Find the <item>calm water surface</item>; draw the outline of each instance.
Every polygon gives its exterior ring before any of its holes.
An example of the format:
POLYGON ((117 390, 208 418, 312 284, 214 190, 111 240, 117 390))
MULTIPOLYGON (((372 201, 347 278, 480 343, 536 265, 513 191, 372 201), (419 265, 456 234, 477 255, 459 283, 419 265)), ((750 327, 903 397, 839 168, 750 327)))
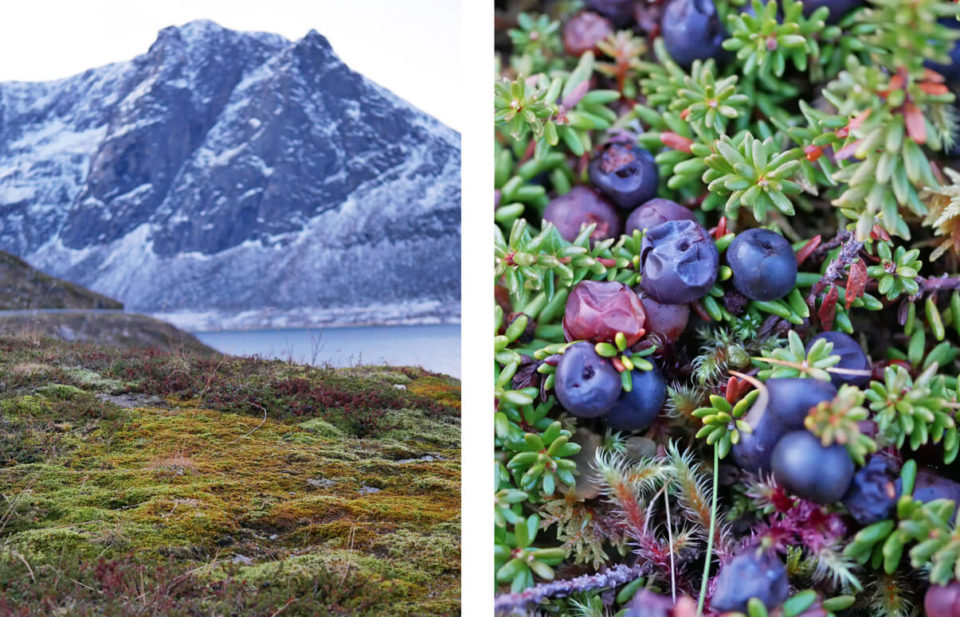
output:
POLYGON ((338 367, 366 364, 413 365, 460 378, 460 325, 426 325, 421 326, 351 327, 345 328, 261 330, 229 330, 193 333, 204 343, 222 352, 235 355, 256 355, 313 364, 329 364, 338 367))

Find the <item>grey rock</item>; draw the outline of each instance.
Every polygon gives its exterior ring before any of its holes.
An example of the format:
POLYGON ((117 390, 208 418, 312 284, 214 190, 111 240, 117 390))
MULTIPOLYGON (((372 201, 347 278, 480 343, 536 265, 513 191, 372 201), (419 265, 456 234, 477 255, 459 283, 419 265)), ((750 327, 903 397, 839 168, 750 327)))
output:
POLYGON ((70 78, 44 83, 0 82, 0 249, 19 255, 36 267, 119 300, 128 310, 148 313, 260 311, 264 314, 316 307, 332 310, 375 305, 459 305, 460 135, 341 63, 324 37, 314 31, 295 43, 273 34, 234 32, 207 21, 163 29, 148 52, 130 61, 92 69, 70 78))

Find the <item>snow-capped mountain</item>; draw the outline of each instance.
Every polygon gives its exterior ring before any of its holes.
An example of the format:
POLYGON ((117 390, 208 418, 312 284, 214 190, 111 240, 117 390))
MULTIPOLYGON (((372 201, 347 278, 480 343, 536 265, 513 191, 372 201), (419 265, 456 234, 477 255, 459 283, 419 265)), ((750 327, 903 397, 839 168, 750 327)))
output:
POLYGON ((129 310, 158 314, 186 326, 310 325, 330 321, 373 322, 459 318, 460 135, 349 68, 335 54, 325 37, 313 31, 296 43, 274 34, 235 32, 205 21, 164 29, 145 55, 54 82, 0 82, 0 248, 20 256, 36 267, 122 301, 129 310))

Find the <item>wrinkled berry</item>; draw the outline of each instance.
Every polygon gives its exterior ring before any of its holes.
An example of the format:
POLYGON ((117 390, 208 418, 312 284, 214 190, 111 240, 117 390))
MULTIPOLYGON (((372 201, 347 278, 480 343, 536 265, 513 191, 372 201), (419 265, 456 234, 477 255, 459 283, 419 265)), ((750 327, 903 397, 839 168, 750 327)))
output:
POLYGON ((650 229, 665 222, 675 220, 688 220, 697 221, 692 211, 669 199, 655 198, 644 203, 637 208, 628 216, 625 227, 625 233, 630 235, 636 230, 650 229))
POLYGON ((659 175, 653 156, 647 151, 637 146, 630 146, 619 143, 607 143, 597 157, 592 159, 588 167, 589 178, 592 185, 621 208, 632 209, 653 198, 656 193, 659 175))
POLYGON ((861 525, 868 525, 891 517, 900 494, 896 487, 899 470, 893 461, 884 456, 874 455, 867 461, 866 465, 855 473, 847 494, 843 497, 843 504, 852 517, 861 525))
POLYGON ((795 254, 789 242, 780 235, 770 230, 754 228, 738 234, 726 251, 726 260, 733 272, 733 285, 740 293, 753 300, 768 301, 781 298, 790 292, 795 286, 798 268, 795 254))
POLYGON ((567 193, 552 200, 545 208, 543 219, 554 224, 562 237, 571 242, 579 235, 582 225, 597 224, 591 236, 594 241, 620 236, 621 224, 619 215, 615 207, 605 198, 588 187, 577 186, 567 193))
POLYGON ((653 334, 660 338, 661 342, 668 343, 676 341, 682 335, 689 321, 690 309, 688 304, 666 304, 658 302, 645 294, 641 293, 640 297, 646 313, 645 328, 649 334, 653 334))
POLYGON ((825 447, 821 445, 819 438, 804 429, 785 434, 775 446, 771 460, 771 467, 774 477, 778 483, 792 493, 805 499, 823 504, 832 503, 841 499, 851 484, 854 472, 854 464, 843 445, 835 444, 825 447))
POLYGON ((630 392, 623 391, 617 401, 607 414, 606 419, 608 425, 614 429, 624 431, 633 431, 645 429, 651 425, 663 406, 666 398, 666 383, 658 369, 655 367, 649 371, 633 370, 632 375, 632 388, 630 392))
POLYGON ((808 351, 817 340, 824 339, 833 344, 832 354, 840 356, 841 361, 832 368, 868 371, 862 375, 831 373, 831 382, 837 387, 847 383, 858 386, 865 386, 870 380, 870 374, 871 364, 863 350, 854 338, 844 333, 835 331, 825 331, 812 338, 805 347, 808 351))
POLYGON ((936 585, 931 585, 926 592, 924 599, 924 610, 927 617, 956 617, 960 616, 960 582, 955 581, 946 586, 936 585))
POLYGON ((561 357, 557 365, 555 375, 555 395, 562 406, 571 414, 581 417, 595 417, 605 414, 616 402, 622 389, 620 376, 608 360, 598 355, 591 343, 579 342, 568 347, 561 357))
POLYGON ((719 58, 723 52, 722 43, 726 36, 726 32, 721 22, 720 17, 712 0, 671 0, 664 11, 661 22, 661 32, 667 52, 681 66, 687 67, 698 59, 719 58))
POLYGON ((836 24, 845 15, 862 4, 862 0, 801 0, 803 5, 803 12, 804 16, 808 17, 820 7, 825 6, 830 10, 829 14, 826 20, 827 24, 836 24))
POLYGON ((566 301, 563 324, 566 341, 585 340, 596 342, 614 342, 617 333, 622 332, 626 338, 628 347, 634 344, 644 335, 645 311, 640 299, 634 291, 622 283, 601 281, 581 281, 571 291, 566 301))
POLYGON ((579 56, 588 51, 594 50, 597 44, 612 34, 614 30, 610 20, 596 13, 588 11, 582 11, 568 20, 563 29, 563 42, 566 52, 571 55, 579 56))
POLYGON ((788 579, 785 566, 772 551, 750 547, 734 557, 720 568, 716 588, 710 600, 710 606, 713 610, 721 612, 732 611, 746 611, 748 601, 752 598, 757 598, 770 610, 783 603, 788 595, 788 579))
POLYGON ((703 297, 716 281, 719 256, 716 246, 707 231, 697 222, 685 220, 667 222, 648 230, 643 239, 641 250, 642 272, 641 289, 657 301, 669 304, 679 304, 693 301, 703 297))

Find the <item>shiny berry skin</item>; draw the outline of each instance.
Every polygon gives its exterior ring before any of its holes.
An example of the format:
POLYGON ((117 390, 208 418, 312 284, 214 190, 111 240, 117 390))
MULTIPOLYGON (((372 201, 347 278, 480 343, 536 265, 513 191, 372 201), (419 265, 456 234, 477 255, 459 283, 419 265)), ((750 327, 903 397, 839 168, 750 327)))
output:
POLYGON ((794 251, 788 241, 780 235, 770 230, 753 228, 738 234, 726 251, 726 260, 733 272, 733 285, 741 294, 753 300, 768 301, 781 298, 788 294, 795 286, 798 268, 794 251))
POLYGON ((926 592, 924 599, 924 610, 926 617, 956 617, 960 616, 960 582, 955 581, 946 586, 936 585, 931 585, 926 592))
POLYGON ((751 546, 721 566, 718 576, 716 588, 710 600, 710 608, 717 612, 738 611, 746 611, 748 601, 754 597, 761 601, 768 609, 773 609, 785 601, 789 593, 787 572, 785 566, 773 551, 763 550, 751 546))
POLYGON ((808 17, 820 7, 826 6, 830 12, 826 20, 826 24, 835 24, 845 15, 854 9, 863 4, 862 0, 801 0, 803 5, 803 12, 804 16, 808 17))
POLYGON ((697 59, 719 58, 723 54, 722 43, 726 36, 726 32, 721 22, 720 17, 712 0, 670 0, 664 11, 661 22, 661 32, 667 52, 681 66, 688 67, 697 59))
POLYGON ((716 281, 719 258, 718 250, 708 232, 698 222, 685 220, 667 222, 648 230, 643 239, 641 250, 642 272, 641 289, 656 301, 668 304, 688 303, 703 297, 716 281))
POLYGON ((574 56, 579 56, 588 51, 594 50, 597 44, 615 32, 610 20, 596 13, 588 11, 582 11, 571 18, 565 25, 563 31, 563 44, 567 53, 574 56))
POLYGON ((654 198, 642 204, 631 213, 626 220, 625 233, 630 235, 636 230, 650 229, 665 222, 675 220, 688 220, 697 221, 692 211, 671 200, 662 198, 654 198))
POLYGON ((798 430, 804 427, 804 419, 811 408, 824 401, 832 400, 837 395, 837 389, 829 382, 811 379, 795 378, 774 378, 765 382, 769 395, 769 402, 768 407, 774 419, 788 431, 798 430))
POLYGON ((831 382, 838 388, 844 384, 850 384, 858 386, 863 386, 869 383, 871 364, 863 350, 854 338, 844 333, 833 331, 826 331, 817 335, 810 340, 806 347, 807 351, 819 340, 824 339, 833 344, 832 354, 840 356, 841 361, 832 368, 868 371, 862 375, 831 373, 831 382))
POLYGON ((658 369, 655 367, 649 371, 633 370, 632 375, 632 388, 630 392, 623 391, 615 404, 608 412, 606 416, 606 423, 613 429, 623 431, 634 431, 646 429, 651 425, 664 405, 666 397, 666 383, 658 369))
POLYGON ((595 342, 614 342, 617 333, 622 332, 626 338, 627 346, 635 344, 644 335, 645 315, 644 306, 636 293, 624 284, 611 281, 581 281, 571 291, 566 302, 563 321, 564 332, 567 341, 584 340, 595 342))
POLYGON ((752 433, 741 433, 740 442, 732 447, 732 454, 735 462, 740 468, 754 473, 765 472, 769 470, 774 449, 781 438, 788 432, 802 429, 804 420, 810 408, 823 401, 830 400, 836 395, 836 389, 828 382, 809 379, 791 378, 776 378, 768 380, 765 384, 768 394, 768 404, 765 408, 761 407, 754 408, 743 418, 752 429, 752 433))
POLYGON ((647 151, 639 147, 618 143, 610 143, 605 145, 600 153, 592 159, 588 167, 590 183, 613 202, 622 208, 631 210, 654 197, 657 190, 659 175, 653 156, 647 151))
POLYGON ((854 464, 843 445, 833 444, 827 447, 822 446, 818 437, 805 430, 801 430, 788 433, 781 438, 774 449, 771 464, 774 477, 778 483, 792 493, 805 499, 823 504, 833 503, 841 499, 851 484, 854 473, 854 464))
POLYGON ((900 494, 897 488, 898 467, 891 459, 875 454, 867 461, 866 465, 855 473, 851 484, 843 500, 844 506, 857 523, 865 526, 891 517, 895 509, 900 494))
POLYGON ((591 343, 579 342, 568 347, 561 357, 557 365, 555 375, 555 395, 563 407, 572 414, 579 417, 595 417, 605 414, 616 402, 622 389, 620 376, 608 360, 598 355, 591 343))
POLYGON ((588 187, 577 186, 567 193, 552 200, 545 208, 543 219, 554 224, 561 236, 566 240, 571 242, 579 235, 582 225, 597 223, 591 236, 592 240, 600 240, 619 236, 621 232, 620 216, 615 207, 605 198, 588 187))
POLYGON ((685 330, 689 320, 690 309, 688 304, 668 304, 660 303, 642 293, 640 297, 646 313, 645 328, 649 334, 656 335, 663 343, 669 343, 678 340, 685 330))
POLYGON ((740 442, 733 446, 731 451, 734 461, 741 469, 755 473, 765 472, 769 470, 771 457, 776 444, 787 431, 774 419, 768 408, 757 407, 745 416, 744 421, 752 428, 750 433, 740 432, 740 442))

